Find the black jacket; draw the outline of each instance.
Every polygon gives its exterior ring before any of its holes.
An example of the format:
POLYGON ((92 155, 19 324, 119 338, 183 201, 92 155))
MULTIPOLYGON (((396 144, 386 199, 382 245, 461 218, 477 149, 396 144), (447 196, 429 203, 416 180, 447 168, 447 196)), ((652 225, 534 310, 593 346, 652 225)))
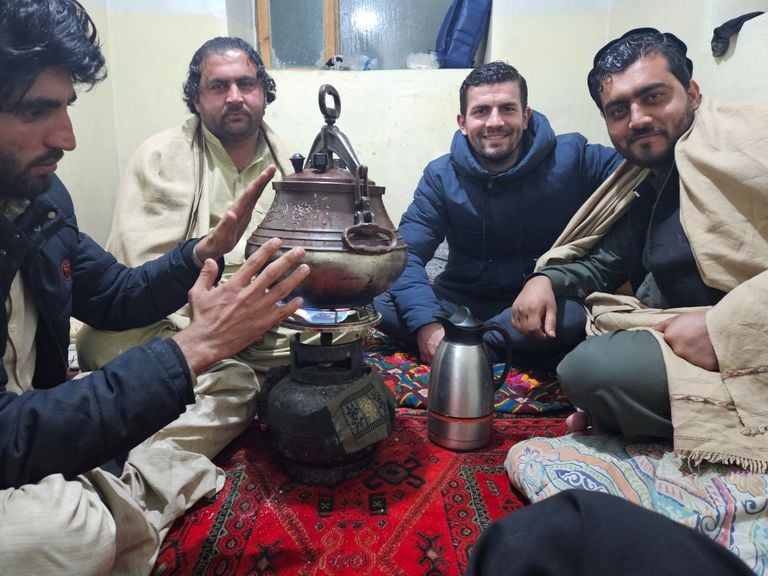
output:
POLYGON ((37 481, 56 472, 70 478, 121 455, 184 412, 185 405, 194 401, 190 371, 178 346, 171 340, 154 339, 119 356, 102 369, 75 380, 66 380, 71 316, 94 327, 113 330, 133 328, 160 320, 186 303, 187 295, 199 272, 191 254, 195 241, 185 241, 161 258, 134 269, 126 268, 78 229, 71 198, 59 180, 55 178, 49 190, 33 200, 32 205, 13 222, 0 214, 0 315, 0 348, 4 355, 8 342, 8 319, 5 305, 14 276, 20 271, 37 307, 39 318, 35 337, 37 357, 32 389, 20 395, 5 390, 8 378, 4 364, 0 366, 0 489, 37 481))

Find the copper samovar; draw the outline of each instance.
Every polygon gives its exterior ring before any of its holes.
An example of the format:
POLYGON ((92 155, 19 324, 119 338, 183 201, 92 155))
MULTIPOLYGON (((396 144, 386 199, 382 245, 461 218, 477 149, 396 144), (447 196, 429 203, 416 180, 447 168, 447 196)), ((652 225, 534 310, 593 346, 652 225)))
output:
POLYGON ((259 396, 259 418, 269 432, 272 445, 277 450, 290 476, 300 482, 332 485, 361 473, 372 464, 376 446, 387 437, 394 427, 395 400, 379 373, 364 362, 362 334, 379 322, 380 316, 371 305, 375 296, 388 288, 399 277, 407 261, 407 247, 388 217, 381 198, 385 190, 368 179, 366 166, 361 165, 345 135, 334 125, 340 114, 340 97, 331 85, 322 85, 318 96, 325 122, 306 159, 297 153, 292 159, 295 173, 274 184, 275 198, 268 213, 247 242, 246 256, 275 235, 284 241, 280 253, 301 245, 306 251, 304 262, 310 266, 310 274, 294 293, 305 298, 304 308, 332 316, 332 321, 319 323, 317 315, 292 317, 281 325, 299 332, 291 337, 291 366, 278 366, 269 371, 259 396), (320 343, 301 342, 301 334, 320 332, 320 343), (325 101, 332 96, 335 107, 329 108, 325 101))
POLYGON ((286 176, 282 182, 274 182, 275 198, 265 218, 247 241, 246 257, 273 236, 283 239, 282 251, 277 256, 293 247, 300 246, 307 252, 304 261, 310 266, 311 274, 294 293, 303 297, 307 306, 319 308, 342 308, 366 305, 393 283, 404 269, 407 259, 407 247, 387 215, 382 199, 385 190, 368 178, 367 167, 360 163, 347 138, 335 125, 341 111, 339 94, 334 87, 324 84, 319 90, 319 105, 326 122, 315 139, 306 161, 299 153, 292 157, 295 173, 286 176), (329 109, 326 101, 328 96, 333 97, 334 107, 329 109))

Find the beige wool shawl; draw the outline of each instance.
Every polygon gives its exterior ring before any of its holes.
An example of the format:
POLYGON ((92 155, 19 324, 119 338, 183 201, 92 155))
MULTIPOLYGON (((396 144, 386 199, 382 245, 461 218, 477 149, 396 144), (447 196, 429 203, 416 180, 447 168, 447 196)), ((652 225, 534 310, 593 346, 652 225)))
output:
MULTIPOLYGON (((207 163, 204 137, 198 116, 192 116, 181 125, 153 135, 141 144, 134 153, 122 177, 115 207, 111 231, 106 247, 120 261, 129 266, 138 266, 165 253, 182 240, 204 236, 209 232, 210 214, 210 191, 207 185, 207 163)), ((289 149, 262 120, 262 132, 280 174, 292 174, 289 149)), ((181 330, 190 323, 187 305, 167 318, 174 330, 181 330)), ((259 200, 259 205, 266 205, 265 212, 274 197, 272 186, 268 184, 259 200)), ((125 339, 130 343, 137 337, 130 332, 125 332, 125 339)))
MULTIPOLYGON (((208 233, 210 219, 209 208, 210 202, 209 191, 206 186, 206 156, 204 152, 205 143, 198 116, 192 116, 182 125, 154 135, 139 146, 133 155, 122 177, 113 217, 111 233, 106 246, 120 261, 130 266, 136 266, 164 254, 181 240, 203 236, 208 233)), ((262 121, 262 133, 279 170, 283 175, 293 173, 289 159, 291 154, 271 129, 262 121)), ((272 186, 268 185, 259 201, 268 205, 274 196, 272 186)))
MULTIPOLYGON (((586 301, 589 313, 588 333, 598 334, 617 329, 647 329, 658 339, 664 355, 670 392, 675 451, 693 465, 706 461, 737 465, 753 472, 768 472, 768 104, 728 104, 705 99, 696 113, 692 127, 677 141, 675 159, 680 178, 680 218, 701 275, 706 285, 728 292, 718 304, 708 309, 706 325, 719 362, 719 372, 706 371, 679 358, 651 326, 669 316, 696 309, 647 309, 633 297, 594 293, 586 301)), ((599 188, 568 226, 551 250, 538 261, 537 267, 567 261, 585 254, 626 210, 646 172, 624 163, 607 183, 599 188)))

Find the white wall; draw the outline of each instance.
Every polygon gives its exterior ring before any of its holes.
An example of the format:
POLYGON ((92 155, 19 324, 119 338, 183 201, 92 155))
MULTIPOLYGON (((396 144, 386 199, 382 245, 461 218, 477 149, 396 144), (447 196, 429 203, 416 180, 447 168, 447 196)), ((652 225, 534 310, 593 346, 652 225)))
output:
POLYGON ((768 13, 746 23, 725 56, 716 59, 712 56, 710 44, 714 28, 728 20, 749 12, 768 11, 768 0, 621 0, 496 0, 493 5, 489 47, 486 59, 502 59, 517 67, 528 81, 530 105, 547 115, 557 132, 579 131, 593 141, 610 144, 601 116, 588 94, 586 79, 595 52, 610 40, 633 28, 647 26, 676 34, 687 44, 689 55, 694 63, 694 76, 705 95, 726 99, 768 100, 768 13))
POLYGON ((361 163, 368 166, 370 179, 385 187, 384 204, 395 225, 408 204, 425 165, 431 160, 447 152, 452 135, 457 128, 456 117, 459 106, 458 89, 468 70, 324 71, 301 71, 273 70, 272 74, 277 84, 277 99, 267 108, 266 121, 298 152, 306 156, 324 121, 318 107, 318 92, 322 84, 332 84, 340 94, 341 114, 336 125, 348 138, 361 163))
POLYGON ((591 66, 593 55, 606 41, 611 9, 610 0, 541 0, 534 2, 526 0, 506 0, 493 2, 489 44, 486 54, 486 60, 501 59, 516 67, 526 79, 529 92, 529 105, 547 116, 557 133, 579 131, 591 140, 607 144, 607 138, 599 114, 586 89, 586 76, 591 66))
MULTIPOLYGON (((694 74, 707 98, 768 100, 768 14, 747 22, 725 56, 715 59, 709 48, 713 29, 732 17, 758 10, 768 11, 768 0, 675 0, 673 8, 668 0, 494 0, 485 60, 502 59, 517 67, 528 81, 530 105, 548 116, 556 132, 580 131, 593 141, 608 143, 604 124, 586 89, 586 76, 596 50, 611 39, 636 26, 653 26, 678 35, 686 42, 695 65, 694 74)), ((236 35, 252 40, 249 29, 253 16, 253 0, 84 0, 101 33, 111 77, 91 92, 82 94, 72 113, 79 147, 62 162, 60 174, 74 195, 82 228, 103 242, 108 234, 118 177, 136 146, 151 134, 182 122, 186 114, 180 91, 191 55, 203 42, 216 35, 236 35)), ((391 219, 397 223, 427 162, 448 151, 458 109, 458 88, 469 70, 327 71, 271 69, 277 84, 277 100, 267 109, 266 120, 297 151, 306 154, 323 122, 316 104, 320 84, 331 83, 341 94, 342 114, 337 126, 347 135, 361 162, 368 165, 370 178, 386 188, 385 203, 391 219)))
POLYGON ((191 56, 200 45, 211 37, 228 34, 225 0, 83 0, 83 4, 89 11, 97 26, 107 60, 108 79, 89 92, 80 95, 72 114, 79 147, 62 161, 59 174, 73 194, 81 228, 103 244, 108 235, 119 177, 135 147, 153 133, 181 122, 186 114, 181 88, 191 56))

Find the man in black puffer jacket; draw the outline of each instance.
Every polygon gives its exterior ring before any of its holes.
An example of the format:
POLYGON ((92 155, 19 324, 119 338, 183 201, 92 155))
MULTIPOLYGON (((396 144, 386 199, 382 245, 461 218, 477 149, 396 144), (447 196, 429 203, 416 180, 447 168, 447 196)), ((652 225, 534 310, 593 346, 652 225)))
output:
POLYGON ((0 552, 3 574, 148 574, 162 538, 172 522, 199 499, 213 494, 223 486, 223 473, 209 460, 248 425, 256 390, 200 389, 195 376, 240 351, 298 308, 301 299, 277 306, 309 272, 299 248, 264 267, 281 243, 275 239, 251 257, 226 285, 214 287, 223 254, 232 249, 248 223, 255 201, 274 173, 274 166, 261 174, 207 237, 183 242, 161 257, 133 270, 122 265, 78 229, 71 198, 54 173, 59 159, 76 146, 67 107, 75 101, 75 84, 93 85, 105 77, 104 62, 91 18, 75 0, 16 0, 0 5, 0 294, 3 300, 0 341, 0 552), (101 369, 73 380, 65 379, 71 316, 101 329, 125 329, 156 322, 188 301, 193 313, 189 327, 168 339, 156 338, 123 353, 101 369), (284 281, 274 283, 295 268, 284 281))

